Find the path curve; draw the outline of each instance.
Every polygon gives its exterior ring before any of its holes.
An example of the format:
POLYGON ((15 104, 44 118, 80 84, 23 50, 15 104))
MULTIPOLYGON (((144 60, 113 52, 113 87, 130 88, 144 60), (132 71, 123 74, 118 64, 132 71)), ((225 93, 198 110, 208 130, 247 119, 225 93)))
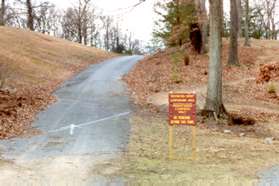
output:
POLYGON ((12 163, 8 163, 6 166, 0 167, 0 183, 6 185, 40 185, 92 185, 92 183, 104 184, 119 183, 119 180, 109 181, 103 178, 92 179, 95 164, 107 162, 110 158, 116 158, 120 153, 124 151, 129 138, 130 127, 129 122, 129 114, 132 112, 126 86, 120 78, 131 69, 143 56, 131 56, 127 57, 118 57, 90 67, 72 79, 68 81, 59 89, 55 93, 58 99, 57 102, 41 113, 33 126, 41 131, 43 134, 31 138, 15 139, 0 142, 0 149, 3 149, 3 155, 5 159, 9 159, 12 163))

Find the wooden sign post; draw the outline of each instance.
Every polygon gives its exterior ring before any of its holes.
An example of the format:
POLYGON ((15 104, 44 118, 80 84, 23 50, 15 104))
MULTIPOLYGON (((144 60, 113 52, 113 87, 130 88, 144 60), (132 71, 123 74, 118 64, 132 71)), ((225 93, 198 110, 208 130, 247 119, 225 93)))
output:
POLYGON ((175 126, 188 126, 192 127, 192 159, 195 160, 196 158, 196 94, 190 93, 170 93, 169 96, 169 136, 168 140, 169 144, 169 159, 174 159, 173 146, 173 130, 175 126))

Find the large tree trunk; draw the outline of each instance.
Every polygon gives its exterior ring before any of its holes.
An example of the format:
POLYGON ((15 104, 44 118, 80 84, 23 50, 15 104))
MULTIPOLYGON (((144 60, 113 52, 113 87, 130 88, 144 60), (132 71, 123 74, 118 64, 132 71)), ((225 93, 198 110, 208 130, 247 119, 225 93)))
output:
POLYGON ((84 25, 83 31, 83 35, 84 45, 87 45, 88 43, 88 36, 87 23, 84 25))
POLYGON ((250 20, 249 11, 249 0, 245 0, 245 42, 244 46, 250 47, 248 46, 250 46, 249 35, 249 18, 250 20))
POLYGON ((110 48, 109 45, 109 27, 108 24, 106 28, 105 41, 105 48, 108 52, 110 48))
POLYGON ((242 0, 236 0, 236 7, 238 14, 238 20, 237 18, 238 23, 237 21, 238 27, 238 37, 242 37, 242 2, 241 4, 242 0))
POLYGON ((209 67, 209 74, 207 94, 205 109, 205 111, 215 114, 218 117, 225 113, 225 109, 223 105, 222 94, 222 69, 221 56, 222 40, 221 36, 222 22, 222 13, 221 4, 222 0, 209 0, 210 4, 210 38, 209 43, 210 47, 209 58, 210 56, 209 67))
POLYGON ((222 21, 221 26, 222 24, 221 32, 221 36, 224 37, 225 33, 225 28, 224 21, 225 23, 224 16, 224 3, 225 2, 221 1, 221 11, 222 21))
POLYGON ((230 40, 229 57, 228 64, 231 65, 239 65, 238 56, 238 35, 239 27, 238 23, 239 15, 237 7, 237 0, 230 0, 231 7, 230 14, 231 18, 230 35, 230 40))
MULTIPOLYGON (((180 0, 175 0, 176 6, 176 24, 177 26, 181 26, 180 10, 180 0)), ((179 46, 182 46, 182 42, 183 42, 181 38, 180 37, 178 41, 177 41, 179 46)))
POLYGON ((266 35, 266 39, 271 39, 271 31, 270 26, 271 28, 270 24, 271 26, 270 19, 271 19, 269 15, 268 18, 267 24, 266 35))
POLYGON ((277 35, 276 31, 276 27, 275 18, 276 15, 273 15, 271 20, 272 28, 272 39, 276 40, 276 35, 277 35))
POLYGON ((207 52, 206 46, 207 42, 207 36, 208 20, 206 8, 206 1, 204 0, 195 0, 196 5, 198 14, 198 18, 199 26, 201 30, 202 36, 202 40, 201 53, 203 54, 207 52))
POLYGON ((33 9, 31 0, 26 0, 27 14, 27 27, 32 31, 34 31, 34 20, 33 9))
POLYGON ((79 19, 78 28, 78 43, 82 44, 82 37, 83 39, 82 34, 82 27, 81 22, 79 19))
POLYGON ((0 21, 0 26, 4 26, 5 24, 5 8, 6 10, 5 4, 5 0, 2 0, 1 2, 1 6, 0 21))

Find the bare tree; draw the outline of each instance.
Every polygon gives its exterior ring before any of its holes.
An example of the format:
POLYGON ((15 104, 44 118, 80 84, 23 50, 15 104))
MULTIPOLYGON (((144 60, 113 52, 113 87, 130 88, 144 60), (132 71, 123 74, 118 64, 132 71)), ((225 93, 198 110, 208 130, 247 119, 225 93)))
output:
POLYGON ((249 22, 250 18, 249 11, 249 0, 245 0, 245 42, 244 46, 248 46, 248 47, 250 46, 249 35, 249 22))
POLYGON ((276 3, 278 2, 277 0, 273 0, 271 4, 271 15, 270 17, 271 21, 270 19, 271 24, 271 28, 272 32, 271 30, 271 35, 272 39, 277 39, 277 33, 276 28, 275 17, 277 16, 276 13, 276 3))
POLYGON ((242 26, 242 0, 236 0, 236 7, 238 14, 237 25, 238 23, 238 37, 242 37, 242 28, 241 30, 242 26))
POLYGON ((34 19, 33 8, 31 0, 26 0, 27 16, 27 27, 32 31, 34 31, 34 19))
POLYGON ((206 53, 206 49, 207 37, 208 20, 206 8, 206 1, 204 0, 195 0, 198 14, 198 19, 199 25, 201 29, 202 33, 202 40, 201 53, 206 53))
POLYGON ((132 54, 142 55, 140 54, 142 54, 141 47, 141 43, 138 39, 134 39, 136 40, 133 40, 131 46, 131 50, 132 54))
POLYGON ((77 40, 77 34, 76 17, 73 8, 68 8, 65 12, 62 19, 62 26, 63 38, 72 41, 77 40))
POLYGON ((209 43, 210 47, 209 58, 210 56, 209 65, 209 74, 207 94, 205 108, 204 110, 214 116, 219 117, 226 113, 223 103, 222 94, 222 69, 221 56, 222 40, 221 36, 222 24, 222 5, 221 7, 222 0, 209 0, 210 4, 210 38, 209 43))
POLYGON ((50 34, 51 32, 54 33, 57 28, 57 20, 59 17, 59 16, 56 11, 54 5, 49 3, 50 2, 46 2, 37 8, 35 19, 34 29, 40 32, 50 34))
POLYGON ((4 26, 5 24, 5 10, 6 12, 5 0, 1 0, 1 5, 0 20, 0 26, 4 26))
POLYGON ((89 16, 86 14, 84 17, 82 27, 82 34, 81 32, 82 36, 84 45, 87 45, 88 43, 88 29, 89 25, 88 24, 89 20, 89 16))
POLYGON ((112 52, 113 51, 118 51, 118 49, 120 45, 120 33, 119 26, 117 25, 115 26, 113 26, 110 31, 111 45, 112 52))
POLYGON ((111 42, 110 31, 112 27, 113 19, 111 17, 107 16, 102 16, 101 19, 103 23, 103 28, 105 29, 104 40, 104 45, 106 50, 110 50, 111 48, 110 43, 111 45, 111 42))
POLYGON ((54 7, 53 7, 49 9, 48 14, 48 19, 47 23, 49 31, 47 32, 51 32, 52 35, 56 37, 61 37, 62 33, 61 35, 61 17, 62 17, 60 12, 54 7))
POLYGON ((79 0, 79 4, 78 7, 74 9, 76 13, 77 18, 76 22, 78 34, 78 42, 81 43, 84 41, 84 44, 87 45, 87 39, 88 35, 87 31, 88 27, 88 22, 89 4, 91 0, 79 0))
POLYGON ((74 40, 82 44, 82 43, 86 45, 88 44, 90 24, 93 24, 90 21, 92 12, 90 8, 90 1, 92 0, 79 0, 78 5, 78 6, 70 8, 67 9, 63 17, 62 24, 63 34, 65 39, 72 40, 74 40))
POLYGON ((95 14, 95 9, 93 9, 91 13, 91 15, 89 23, 90 40, 90 46, 92 46, 97 47, 97 46, 99 42, 98 40, 100 36, 100 34, 98 26, 96 23, 98 17, 95 14))
POLYGON ((275 21, 276 11, 276 6, 277 0, 265 0, 264 3, 265 12, 267 17, 266 26, 266 39, 274 39, 275 37, 275 33, 277 36, 276 29, 275 21))
POLYGON ((230 13, 231 19, 230 36, 230 44, 229 55, 228 64, 231 65, 239 65, 238 54, 238 40, 239 26, 238 22, 239 18, 239 14, 237 6, 237 0, 230 0, 230 6, 231 8, 230 13))

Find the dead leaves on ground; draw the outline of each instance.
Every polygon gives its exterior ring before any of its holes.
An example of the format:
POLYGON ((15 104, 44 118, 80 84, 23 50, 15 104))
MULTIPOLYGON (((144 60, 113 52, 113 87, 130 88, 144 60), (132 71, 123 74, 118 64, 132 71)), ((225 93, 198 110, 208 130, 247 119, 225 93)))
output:
POLYGON ((7 90, 1 90, 0 93, 0 139, 5 139, 17 136, 23 134, 26 130, 30 128, 30 123, 34 118, 34 114, 39 112, 43 108, 54 100, 50 93, 50 89, 35 88, 31 90, 21 90, 13 93, 7 90))
MULTIPOLYGON (((146 58, 137 64, 133 70, 129 74, 124 77, 124 79, 129 85, 134 94, 133 96, 138 104, 143 105, 149 96, 155 93, 163 91, 171 91, 182 88, 204 85, 207 83, 208 75, 208 63, 209 59, 207 55, 198 55, 190 51, 189 52, 190 64, 187 66, 184 65, 184 60, 183 55, 176 55, 183 51, 180 50, 182 49, 172 48, 157 53, 152 56, 146 58), (180 83, 175 83, 173 76, 180 78, 180 83), (178 67, 174 76, 174 62, 178 67), (175 63, 173 58, 173 56, 175 56, 175 63)), ((254 77, 258 70, 254 68, 258 54, 259 56, 259 49, 240 47, 240 63, 243 65, 239 68, 234 68, 226 65, 228 56, 228 46, 226 43, 223 48, 223 67, 224 81, 229 81, 240 80, 246 77, 254 77)))
POLYGON ((268 64, 266 64, 261 66, 260 68, 260 72, 257 78, 257 83, 264 83, 268 82, 272 80, 272 81, 279 80, 279 62, 276 63, 268 64))

